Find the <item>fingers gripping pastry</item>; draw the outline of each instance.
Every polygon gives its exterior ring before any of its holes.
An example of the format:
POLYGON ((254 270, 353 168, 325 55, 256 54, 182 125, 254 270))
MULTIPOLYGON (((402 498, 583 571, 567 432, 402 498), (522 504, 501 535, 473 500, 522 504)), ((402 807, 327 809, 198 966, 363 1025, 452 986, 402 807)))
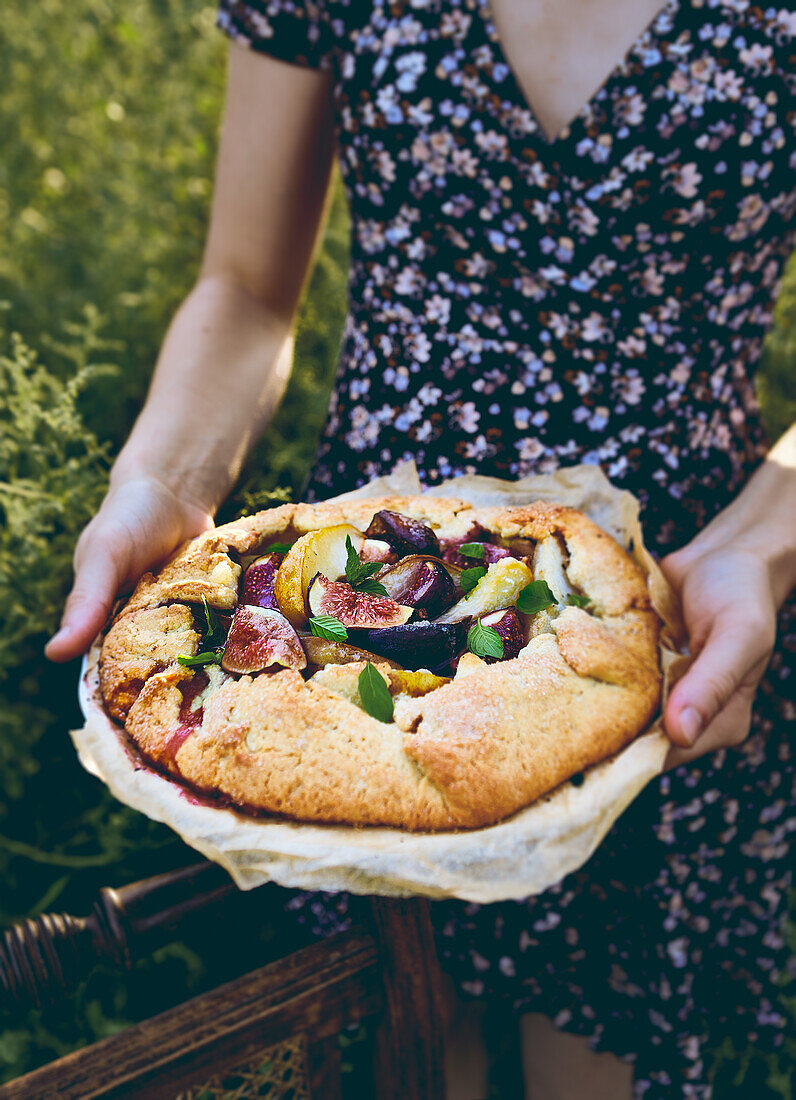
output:
POLYGON ((147 759, 184 782, 242 807, 306 821, 399 826, 416 831, 484 827, 520 810, 580 771, 618 752, 651 722, 659 702, 658 617, 650 606, 644 574, 620 546, 578 510, 542 503, 510 508, 475 508, 463 502, 417 496, 342 503, 284 505, 220 527, 189 542, 155 573, 146 574, 111 625, 101 646, 100 677, 105 706, 147 759))

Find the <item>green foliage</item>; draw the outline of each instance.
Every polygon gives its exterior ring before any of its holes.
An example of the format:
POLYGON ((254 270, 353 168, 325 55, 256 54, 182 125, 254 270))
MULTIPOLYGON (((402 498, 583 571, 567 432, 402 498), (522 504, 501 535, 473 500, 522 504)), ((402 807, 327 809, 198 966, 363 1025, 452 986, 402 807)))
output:
POLYGON ((103 374, 112 373, 112 368, 95 361, 96 355, 110 349, 109 343, 98 338, 99 319, 95 309, 86 309, 84 321, 67 326, 68 342, 51 343, 51 354, 67 361, 70 371, 49 371, 18 334, 11 337, 7 354, 0 354, 0 391, 3 395, 0 417, 0 585, 4 595, 4 628, 0 637, 0 681, 32 655, 31 608, 37 608, 40 629, 53 628, 58 619, 75 540, 100 503, 105 488, 108 451, 84 425, 78 407, 79 397, 103 374))
POLYGON ((770 437, 775 439, 787 430, 796 420, 796 253, 791 258, 775 307, 774 326, 766 341, 758 386, 758 395, 770 437))
POLYGON ((0 482, 0 604, 4 629, 0 633, 0 687, 5 687, 0 720, 0 821, 25 792, 25 778, 36 771, 35 747, 51 716, 38 702, 41 667, 35 663, 44 639, 57 623, 70 574, 70 562, 75 540, 101 500, 106 478, 107 451, 83 425, 77 406, 80 395, 107 369, 93 360, 107 346, 98 338, 98 319, 94 310, 86 310, 84 322, 69 326, 68 342, 54 346, 52 352, 71 366, 64 378, 46 368, 19 336, 3 337, 6 349, 0 344, 0 482))
MULTIPOLYGON (((213 26, 216 8, 202 0, 11 0, 0 23, 0 298, 7 301, 0 328, 0 848, 0 925, 56 907, 81 913, 96 889, 183 864, 193 857, 169 830, 120 805, 80 767, 66 732, 81 720, 75 705, 76 665, 57 668, 43 661, 42 643, 55 626, 69 585, 73 544, 101 498, 109 460, 127 433, 145 391, 163 331, 197 272, 208 208, 224 77, 224 42, 213 26)), ((272 932, 266 909, 263 917, 217 940, 212 953, 203 952, 207 929, 190 932, 124 977, 97 969, 82 986, 67 1012, 56 1010, 0 1019, 0 1080, 7 1079, 262 962, 272 932)), ((345 308, 348 228, 343 189, 336 180, 324 241, 299 315, 294 370, 284 402, 220 518, 300 496, 324 420, 345 308)), ((796 266, 791 268, 777 308, 777 328, 768 341, 761 394, 773 433, 796 415, 796 266)), ((737 1094, 737 1079, 760 1095, 791 1096, 793 1062, 725 1047, 715 1050, 719 1097, 737 1094)))
POLYGON ((109 332, 127 347, 126 368, 114 384, 98 387, 92 425, 119 445, 144 389, 159 336, 197 270, 211 187, 217 125, 224 78, 222 36, 214 31, 213 3, 179 0, 41 0, 33 5, 13 0, 0 21, 0 149, 0 296, 13 302, 15 327, 34 344, 40 332, 52 331, 54 302, 58 319, 78 317, 86 301, 100 304, 109 332))

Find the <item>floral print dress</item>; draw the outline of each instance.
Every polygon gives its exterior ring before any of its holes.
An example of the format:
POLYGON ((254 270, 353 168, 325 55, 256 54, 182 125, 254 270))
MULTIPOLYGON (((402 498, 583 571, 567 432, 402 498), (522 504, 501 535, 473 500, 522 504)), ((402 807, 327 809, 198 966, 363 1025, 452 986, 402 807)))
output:
MULTIPOLYGON (((320 499, 364 483, 411 455, 427 484, 467 471, 515 477, 590 462, 641 499, 648 543, 661 555, 684 544, 738 492, 766 450, 753 384, 779 278, 791 248, 796 198, 793 173, 793 10, 741 0, 669 0, 566 130, 552 140, 544 135, 504 53, 486 0, 222 0, 219 24, 231 37, 285 61, 328 71, 335 101, 337 150, 353 222, 348 308, 336 385, 308 493, 320 499)), ((789 956, 783 933, 790 879, 786 842, 795 825, 793 760, 786 735, 794 717, 788 660, 795 641, 783 611, 781 640, 759 695, 752 735, 740 749, 720 751, 660 777, 633 803, 586 866, 537 898, 485 907, 446 900, 431 905, 441 959, 466 996, 510 999, 517 1011, 544 1011, 558 1025, 634 1063, 636 1097, 710 1097, 706 1044, 729 1039, 767 1051, 781 1047, 786 1021, 777 991, 789 956)), ((320 932, 341 926, 352 898, 295 893, 287 904, 320 932)))

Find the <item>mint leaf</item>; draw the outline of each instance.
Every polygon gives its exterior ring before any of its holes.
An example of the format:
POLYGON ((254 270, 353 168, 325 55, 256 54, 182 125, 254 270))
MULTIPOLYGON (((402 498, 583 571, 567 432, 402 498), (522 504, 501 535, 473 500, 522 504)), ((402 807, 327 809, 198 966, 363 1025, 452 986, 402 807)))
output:
POLYGON ((368 661, 358 678, 358 687, 363 709, 373 717, 382 722, 387 723, 392 722, 394 709, 393 700, 384 679, 372 663, 368 661))
POLYGON ((379 562, 366 563, 362 562, 353 546, 350 536, 346 536, 346 543, 347 559, 345 569, 346 579, 350 586, 356 590, 376 595, 388 595, 386 590, 381 584, 375 592, 372 588, 364 587, 365 583, 371 584, 376 583, 368 580, 375 573, 381 569, 383 563, 379 562))
POLYGON ((352 585, 359 579, 360 575, 361 562, 358 554, 354 548, 350 536, 346 536, 345 544, 347 555, 345 570, 346 580, 352 585))
POLYGON ((567 603, 572 606, 575 606, 579 608, 586 608, 591 602, 590 598, 584 595, 578 595, 573 593, 567 596, 567 603))
POLYGON ((488 626, 484 626, 480 619, 473 624, 468 633, 467 642, 467 647, 469 651, 482 658, 489 656, 499 658, 504 657, 504 647, 503 640, 497 630, 488 626))
POLYGON ((466 557, 484 560, 485 554, 484 543, 474 542, 462 544, 459 548, 459 553, 466 557))
POLYGON ((309 624, 311 633, 315 636, 323 639, 337 641, 345 641, 348 636, 346 627, 335 617, 326 615, 309 618, 309 624))
POLYGON ((375 579, 365 579, 357 583, 356 590, 363 593, 378 596, 384 596, 389 597, 389 593, 382 583, 375 579))
POLYGON ((209 605, 205 597, 202 597, 204 614, 206 627, 203 640, 208 650, 222 646, 226 639, 224 629, 215 612, 209 605))
POLYGON ((292 548, 292 544, 284 543, 275 543, 264 549, 264 554, 273 553, 285 554, 292 548))
POLYGON ((555 598, 546 581, 540 579, 532 582, 519 592, 516 604, 517 609, 524 614, 533 615, 556 603, 555 598))
POLYGON ((177 655, 177 662, 181 665, 187 667, 201 666, 211 664, 220 664, 222 659, 222 653, 219 651, 204 651, 193 656, 177 655))
POLYGON ((486 574, 487 570, 485 566, 477 566, 469 569, 463 570, 459 578, 461 586, 465 593, 469 593, 486 574))

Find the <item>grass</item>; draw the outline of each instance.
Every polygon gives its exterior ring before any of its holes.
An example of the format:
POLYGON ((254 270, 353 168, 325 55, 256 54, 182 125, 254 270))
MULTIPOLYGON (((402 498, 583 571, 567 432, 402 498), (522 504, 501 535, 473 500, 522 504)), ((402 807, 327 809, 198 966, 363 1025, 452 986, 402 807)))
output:
MULTIPOLYGON (((0 25, 0 241, 0 513, 0 612, 4 626, 0 651, 0 925, 54 908, 80 914, 97 889, 184 864, 191 856, 169 831, 120 805, 79 767, 66 731, 80 720, 74 706, 76 667, 54 669, 41 658, 41 645, 55 625, 70 578, 71 546, 103 492, 109 462, 130 428, 170 315, 195 278, 207 216, 224 76, 224 40, 214 29, 214 8, 196 0, 9 0, 0 25)), ((237 937, 221 937, 210 954, 198 933, 160 950, 125 977, 98 968, 79 989, 68 1010, 35 1012, 0 1020, 0 1082, 214 985, 268 956, 273 929, 266 911, 237 937)), ((343 194, 338 181, 324 242, 299 318, 294 373, 283 405, 227 509, 264 505, 274 492, 298 493, 307 473, 326 410, 345 306, 348 226, 343 194)), ((793 384, 796 355, 796 271, 792 270, 778 304, 776 329, 769 340, 761 389, 772 431, 781 430, 796 414, 793 384)), ((720 1100, 749 1085, 757 1096, 792 1097, 792 1066, 724 1045, 716 1045, 720 1100)))

